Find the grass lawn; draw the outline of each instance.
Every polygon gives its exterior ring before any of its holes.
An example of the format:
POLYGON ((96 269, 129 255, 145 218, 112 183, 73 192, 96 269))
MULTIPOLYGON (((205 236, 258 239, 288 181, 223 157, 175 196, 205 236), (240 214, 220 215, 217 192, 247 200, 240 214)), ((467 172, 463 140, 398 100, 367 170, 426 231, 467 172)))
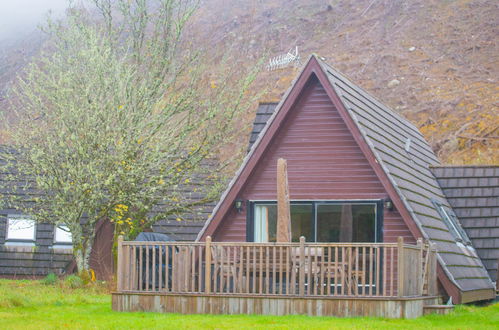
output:
POLYGON ((100 329, 154 328, 189 329, 245 329, 264 328, 287 329, 329 329, 333 328, 380 329, 392 328, 407 329, 413 328, 482 329, 499 329, 499 304, 490 305, 485 307, 467 306, 457 306, 453 314, 444 316, 433 315, 411 320, 396 320, 377 318, 353 318, 345 319, 326 317, 286 316, 281 317, 250 315, 194 315, 143 313, 119 313, 111 310, 111 297, 101 289, 92 288, 82 289, 72 289, 64 288, 59 285, 45 285, 38 281, 18 280, 0 280, 0 329, 57 329, 61 328, 100 329))

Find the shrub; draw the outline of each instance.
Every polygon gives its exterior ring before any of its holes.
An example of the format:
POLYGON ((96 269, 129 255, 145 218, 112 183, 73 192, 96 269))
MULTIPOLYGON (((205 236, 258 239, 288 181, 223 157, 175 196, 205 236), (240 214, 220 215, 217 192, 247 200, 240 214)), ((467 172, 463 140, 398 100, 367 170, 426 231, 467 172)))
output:
POLYGON ((55 285, 58 281, 58 277, 53 273, 49 273, 42 281, 43 284, 48 285, 55 285))
POLYGON ((66 277, 64 281, 64 284, 66 287, 74 289, 83 287, 84 286, 84 282, 79 276, 75 275, 70 275, 66 277))

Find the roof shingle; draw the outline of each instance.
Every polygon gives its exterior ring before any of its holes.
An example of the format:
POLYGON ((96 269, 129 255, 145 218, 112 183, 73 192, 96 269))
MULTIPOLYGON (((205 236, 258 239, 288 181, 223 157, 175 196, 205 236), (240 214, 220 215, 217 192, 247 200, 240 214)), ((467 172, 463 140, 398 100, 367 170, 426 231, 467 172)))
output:
POLYGON ((436 166, 431 168, 436 177, 454 211, 458 217, 463 227, 472 241, 477 252, 488 272, 490 277, 493 281, 497 281, 497 271, 499 255, 499 166, 436 166))

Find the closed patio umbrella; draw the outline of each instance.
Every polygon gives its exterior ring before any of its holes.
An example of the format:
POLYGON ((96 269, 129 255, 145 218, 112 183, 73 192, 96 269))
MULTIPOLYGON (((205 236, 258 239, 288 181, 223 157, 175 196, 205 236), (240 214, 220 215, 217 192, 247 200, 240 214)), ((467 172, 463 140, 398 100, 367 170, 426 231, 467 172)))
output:
POLYGON ((277 242, 291 242, 291 223, 290 210, 289 193, 287 171, 287 162, 285 159, 279 158, 277 162, 277 231, 277 242))

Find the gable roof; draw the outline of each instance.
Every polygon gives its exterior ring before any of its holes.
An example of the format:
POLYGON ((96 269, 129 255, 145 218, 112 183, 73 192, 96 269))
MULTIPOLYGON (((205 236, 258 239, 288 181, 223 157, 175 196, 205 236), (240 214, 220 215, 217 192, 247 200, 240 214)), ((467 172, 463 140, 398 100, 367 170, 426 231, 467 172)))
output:
MULTIPOLYGON (((415 238, 422 237, 435 243, 439 252, 438 256, 441 267, 441 280, 448 292, 483 290, 493 291, 493 285, 479 258, 468 249, 458 245, 449 231, 432 201, 440 203, 445 206, 450 206, 435 177, 429 167, 440 163, 427 142, 415 126, 354 84, 350 80, 313 54, 279 104, 250 150, 244 161, 198 236, 198 240, 212 235, 245 183, 286 116, 296 101, 306 83, 312 75, 316 76, 340 114, 386 190, 415 238)), ((454 301, 461 301, 458 295, 454 301)), ((491 298, 486 295, 483 299, 491 298)))
POLYGON ((490 165, 486 166, 439 166, 431 168, 436 177, 438 182, 466 232, 493 281, 497 281, 497 271, 499 255, 499 165, 494 166, 490 165))

